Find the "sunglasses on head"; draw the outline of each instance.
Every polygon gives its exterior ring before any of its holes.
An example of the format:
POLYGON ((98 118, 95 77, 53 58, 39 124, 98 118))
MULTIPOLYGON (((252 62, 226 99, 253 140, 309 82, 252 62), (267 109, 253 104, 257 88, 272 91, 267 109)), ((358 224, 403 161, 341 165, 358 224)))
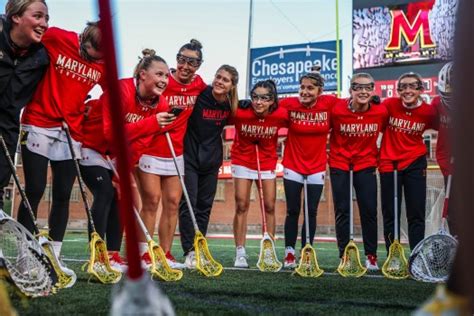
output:
POLYGON ((201 64, 202 60, 197 58, 189 57, 185 56, 181 54, 177 54, 177 63, 179 64, 183 64, 187 63, 189 65, 193 67, 199 67, 201 64))
POLYGON ((257 94, 253 93, 251 96, 251 100, 254 102, 256 102, 260 100, 266 102, 271 101, 273 100, 273 96, 270 94, 257 94))
POLYGON ((351 90, 359 92, 365 89, 365 90, 370 92, 374 90, 374 83, 364 84, 362 84, 354 82, 351 85, 351 90))
POLYGON ((397 89, 398 91, 402 91, 407 89, 409 88, 412 90, 422 90, 423 86, 421 82, 417 81, 416 82, 406 83, 399 83, 397 89))

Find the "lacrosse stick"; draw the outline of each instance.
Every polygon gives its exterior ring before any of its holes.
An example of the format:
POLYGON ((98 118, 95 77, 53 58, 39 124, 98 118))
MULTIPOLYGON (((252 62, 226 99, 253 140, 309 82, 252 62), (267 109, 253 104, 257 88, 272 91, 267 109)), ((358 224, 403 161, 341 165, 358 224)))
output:
POLYGON ((69 269, 64 270, 58 258, 55 253, 52 245, 49 241, 48 237, 40 233, 37 225, 35 216, 30 203, 16 173, 15 166, 9 152, 3 137, 0 134, 0 141, 11 170, 15 183, 20 193, 23 202, 28 212, 33 223, 34 234, 38 237, 38 241, 49 260, 58 280, 57 284, 55 286, 58 288, 67 288, 72 287, 75 283, 77 278, 75 272, 69 269))
POLYGON ((429 236, 420 242, 413 250, 409 259, 409 271, 411 276, 416 280, 426 282, 446 282, 449 276, 456 252, 458 242, 449 232, 446 221, 448 211, 449 199, 451 187, 452 175, 448 175, 445 198, 442 213, 442 221, 440 229, 438 233, 429 236))
POLYGON ((275 247, 274 242, 267 230, 267 225, 266 218, 263 192, 263 188, 261 176, 258 142, 255 145, 256 150, 257 170, 258 180, 257 185, 259 192, 259 199, 262 218, 262 239, 260 243, 260 251, 257 266, 261 272, 278 272, 282 267, 282 263, 278 259, 275 251, 275 247))
POLYGON ((309 231, 309 223, 308 204, 307 197, 308 199, 307 186, 307 177, 305 174, 303 177, 304 191, 304 208, 305 224, 306 240, 306 244, 301 251, 301 256, 299 264, 295 271, 299 275, 303 277, 317 277, 321 276, 325 271, 319 268, 315 249, 311 246, 310 242, 309 231))
POLYGON ((404 251, 403 247, 399 241, 399 223, 398 200, 398 177, 397 162, 393 162, 394 170, 394 235, 394 239, 392 243, 389 248, 389 253, 387 258, 382 267, 382 272, 387 278, 394 279, 404 279, 409 276, 408 271, 408 263, 404 251))
POLYGON ((360 260, 360 255, 359 250, 357 246, 354 241, 354 233, 353 228, 354 224, 353 207, 353 166, 351 162, 349 165, 349 200, 350 206, 349 211, 350 215, 349 219, 350 223, 350 241, 346 246, 344 250, 343 256, 337 270, 340 275, 344 277, 361 277, 367 272, 367 268, 363 267, 360 260))
POLYGON ((170 136, 168 132, 164 132, 166 137, 170 151, 172 155, 176 170, 178 174, 187 205, 191 216, 192 221, 195 231, 194 243, 193 243, 195 252, 196 260, 196 266, 197 270, 204 274, 205 276, 212 277, 218 276, 222 273, 223 269, 222 265, 213 258, 209 250, 207 241, 203 234, 201 233, 199 229, 188 193, 185 185, 183 176, 180 172, 177 162, 177 160, 173 145, 170 136))
POLYGON ((91 253, 89 262, 87 264, 87 273, 97 278, 101 282, 105 284, 116 283, 121 279, 122 273, 112 268, 109 261, 108 252, 104 241, 96 231, 86 194, 85 185, 82 178, 78 161, 75 154, 69 128, 65 121, 63 123, 63 128, 66 134, 70 151, 75 167, 78 179, 79 186, 89 224, 91 229, 89 245, 91 253))
POLYGON ((57 278, 49 260, 43 253, 41 246, 31 233, 20 224, 1 210, 0 211, 0 270, 5 270, 9 273, 3 277, 12 282, 25 296, 32 297, 47 296, 54 293, 54 286, 57 282, 57 278))
MULTIPOLYGON (((149 269, 151 276, 159 278, 165 281, 177 281, 181 279, 183 275, 182 271, 176 269, 172 269, 167 262, 165 254, 162 248, 154 242, 142 220, 139 215, 137 208, 133 207, 136 218, 139 225, 147 241, 148 247, 148 252, 150 256, 152 264, 149 269)), ((114 165, 109 156, 106 157, 108 163, 116 178, 119 179, 118 173, 114 165)))

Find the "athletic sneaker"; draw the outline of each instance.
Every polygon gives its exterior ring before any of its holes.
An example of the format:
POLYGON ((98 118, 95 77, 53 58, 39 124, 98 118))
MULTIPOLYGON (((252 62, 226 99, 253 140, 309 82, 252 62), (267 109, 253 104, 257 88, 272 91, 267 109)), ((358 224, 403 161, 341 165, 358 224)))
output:
POLYGON ((185 264, 188 269, 196 269, 197 261, 195 255, 195 251, 191 251, 186 255, 185 264))
POLYGON ((145 252, 141 257, 141 264, 143 268, 147 269, 152 265, 152 261, 148 252, 145 252))
POLYGON ((377 262, 377 256, 375 255, 368 255, 365 264, 366 268, 370 271, 374 272, 379 270, 379 268, 377 262))
POLYGON ((296 268, 297 264, 296 263, 296 259, 293 252, 288 252, 285 257, 284 264, 284 268, 286 268, 291 269, 296 268))
POLYGON ((249 266, 247 262, 247 257, 244 253, 244 255, 240 255, 236 257, 234 264, 234 267, 241 268, 248 268, 249 266))
POLYGON ((109 257, 110 266, 114 269, 120 272, 126 272, 126 271, 128 267, 127 265, 123 259, 117 251, 111 251, 108 253, 109 257))
POLYGON ((440 284, 437 288, 435 294, 417 310, 412 315, 419 316, 449 315, 470 315, 469 308, 469 302, 467 298, 462 296, 457 295, 449 291, 444 284, 440 284))
POLYGON ((172 254, 171 254, 169 250, 165 255, 166 257, 167 262, 170 267, 170 268, 175 269, 182 269, 186 268, 186 265, 182 263, 176 261, 176 260, 172 254))

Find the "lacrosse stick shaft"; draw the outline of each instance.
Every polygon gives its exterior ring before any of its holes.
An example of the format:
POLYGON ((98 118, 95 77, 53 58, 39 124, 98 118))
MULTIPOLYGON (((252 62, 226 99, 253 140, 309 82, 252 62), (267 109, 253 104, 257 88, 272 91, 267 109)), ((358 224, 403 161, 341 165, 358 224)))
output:
POLYGON ((451 189, 452 179, 452 174, 449 174, 448 176, 446 188, 444 204, 443 206, 442 219, 443 223, 446 219, 448 214, 449 198, 451 189))
POLYGON ((63 128, 66 134, 68 144, 72 158, 74 162, 74 164, 77 176, 78 177, 79 187, 88 219, 90 224, 93 231, 93 232, 97 232, 96 231, 89 204, 87 198, 85 189, 85 185, 83 181, 77 157, 76 157, 73 146, 72 139, 69 128, 66 122, 63 121, 63 128))
POLYGON ((398 203, 398 173, 397 162, 394 162, 394 230, 395 228, 394 234, 395 240, 399 241, 399 230, 398 203))
POLYGON ((304 193, 304 208, 305 224, 306 240, 306 244, 310 244, 309 229, 309 218, 308 203, 307 184, 307 177, 305 174, 303 177, 304 190, 303 195, 304 193))
POLYGON ((354 220, 353 211, 353 168, 352 164, 350 164, 349 169, 349 193, 350 213, 349 222, 350 228, 350 240, 353 240, 354 238, 353 225, 354 220))
POLYGON ((184 178, 179 169, 179 167, 177 163, 177 159, 172 142, 172 141, 168 132, 165 132, 165 136, 167 140, 170 151, 172 155, 174 164, 179 177, 183 192, 191 217, 194 228, 196 232, 199 231, 199 230, 191 202, 184 182, 184 178))
POLYGON ((24 190, 17 175, 15 166, 7 148, 6 144, 2 135, 0 135, 0 141, 2 146, 10 168, 16 185, 20 193, 23 202, 28 211, 32 221, 33 221, 34 226, 33 224, 34 232, 35 234, 39 234, 39 230, 37 226, 36 217, 34 213, 24 190))
POLYGON ((259 198, 260 205, 262 218, 262 229, 264 234, 267 233, 267 226, 264 201, 263 189, 263 185, 262 181, 260 164, 259 151, 258 144, 255 145, 256 151, 257 171, 258 182, 259 198))

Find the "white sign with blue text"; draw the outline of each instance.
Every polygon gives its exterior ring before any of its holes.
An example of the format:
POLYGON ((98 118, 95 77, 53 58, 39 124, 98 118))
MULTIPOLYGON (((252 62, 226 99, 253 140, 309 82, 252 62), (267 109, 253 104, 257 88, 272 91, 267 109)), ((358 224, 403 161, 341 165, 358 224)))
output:
MULTIPOLYGON (((278 92, 280 94, 294 93, 298 91, 300 77, 304 74, 310 72, 313 65, 319 65, 321 68, 320 72, 325 80, 325 85, 324 89, 327 91, 335 91, 337 87, 337 81, 336 70, 337 66, 336 49, 336 41, 327 41, 323 42, 289 45, 251 49, 251 65, 249 83, 249 91, 258 81, 271 79, 276 83, 278 92)), ((342 42, 339 48, 342 52, 342 42)), ((342 69, 339 69, 340 74, 342 69)))

